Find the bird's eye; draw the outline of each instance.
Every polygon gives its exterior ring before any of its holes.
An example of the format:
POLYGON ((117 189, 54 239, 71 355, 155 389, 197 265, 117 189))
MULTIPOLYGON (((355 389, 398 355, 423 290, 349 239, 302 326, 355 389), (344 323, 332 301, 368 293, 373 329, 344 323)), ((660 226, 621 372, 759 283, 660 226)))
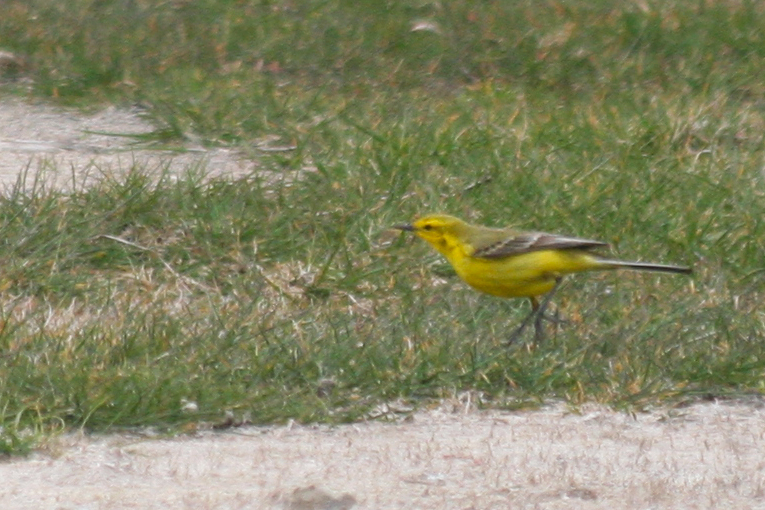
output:
POLYGON ((423 226, 423 229, 426 230, 432 230, 433 226, 429 224, 427 224, 423 226))

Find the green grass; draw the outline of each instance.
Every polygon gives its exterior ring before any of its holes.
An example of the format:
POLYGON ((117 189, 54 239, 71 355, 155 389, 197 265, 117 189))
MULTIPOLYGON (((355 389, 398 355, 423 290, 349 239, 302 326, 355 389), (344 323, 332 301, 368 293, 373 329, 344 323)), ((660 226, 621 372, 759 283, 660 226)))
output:
POLYGON ((23 75, 6 79, 2 91, 88 108, 140 102, 158 129, 141 143, 181 146, 186 139, 239 147, 258 159, 258 170, 240 179, 208 179, 192 169, 179 181, 144 168, 126 168, 91 185, 63 192, 25 175, 0 201, 0 453, 23 453, 48 434, 79 427, 96 431, 149 426, 169 430, 224 421, 227 412, 254 423, 358 420, 391 400, 419 404, 473 390, 483 406, 526 407, 557 399, 636 409, 699 396, 762 393, 765 373, 765 242, 764 103, 765 15, 756 3, 660 2, 644 9, 605 2, 391 4, 347 2, 149 1, 55 2, 4 2, 0 9, 0 48, 24 57, 23 75), (586 275, 568 281, 555 300, 569 322, 537 349, 503 344, 528 305, 482 296, 462 285, 429 248, 386 228, 420 213, 444 211, 478 222, 604 239, 621 258, 694 265, 694 277, 623 274, 586 275), (296 147, 286 152, 259 152, 252 147, 263 140, 296 147), (430 30, 410 30, 425 20, 430 30))

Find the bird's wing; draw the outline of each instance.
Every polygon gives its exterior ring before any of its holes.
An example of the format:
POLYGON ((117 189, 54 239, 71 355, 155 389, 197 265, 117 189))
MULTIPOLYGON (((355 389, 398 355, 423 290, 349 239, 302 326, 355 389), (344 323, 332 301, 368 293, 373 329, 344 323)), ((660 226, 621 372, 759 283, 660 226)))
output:
POLYGON ((568 237, 538 232, 527 232, 515 234, 500 240, 491 242, 480 246, 476 246, 473 256, 481 258, 492 259, 502 258, 536 251, 545 250, 589 249, 608 246, 606 242, 568 237))

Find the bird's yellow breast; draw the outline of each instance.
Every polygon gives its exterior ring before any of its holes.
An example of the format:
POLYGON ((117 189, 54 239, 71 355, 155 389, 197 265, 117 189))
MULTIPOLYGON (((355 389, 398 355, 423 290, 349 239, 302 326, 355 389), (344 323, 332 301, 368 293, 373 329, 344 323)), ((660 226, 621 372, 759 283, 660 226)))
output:
POLYGON ((474 257, 460 249, 452 249, 448 254, 443 252, 461 279, 477 290, 499 297, 531 297, 544 294, 552 290, 556 283, 556 279, 566 274, 598 268, 602 266, 595 257, 581 250, 542 250, 494 259, 489 259, 474 257))

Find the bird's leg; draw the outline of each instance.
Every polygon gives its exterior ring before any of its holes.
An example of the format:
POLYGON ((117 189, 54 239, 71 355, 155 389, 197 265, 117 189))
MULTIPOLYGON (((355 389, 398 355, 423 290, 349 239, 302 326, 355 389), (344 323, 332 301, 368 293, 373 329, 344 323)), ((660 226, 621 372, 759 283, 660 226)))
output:
POLYGON ((549 302, 549 298, 546 297, 541 306, 538 302, 536 308, 532 307, 534 311, 535 317, 534 323, 535 333, 535 343, 540 344, 544 339, 544 324, 545 315, 544 310, 549 302))
POLYGON ((509 338, 507 343, 510 345, 514 344, 520 337, 523 332, 526 328, 535 318, 537 314, 537 310, 539 309, 539 303, 537 299, 533 297, 530 298, 532 308, 531 312, 525 317, 521 323, 513 332, 509 338))
POLYGON ((532 311, 522 322, 519 326, 513 333, 509 339, 508 344, 514 344, 520 336, 533 320, 535 328, 535 342, 540 343, 544 338, 544 334, 543 321, 547 318, 544 313, 552 298, 556 292, 561 282, 561 277, 557 277, 555 285, 545 296, 541 303, 534 297, 530 298, 532 306, 532 311))
POLYGON ((548 318, 545 314, 545 312, 554 295, 558 289, 562 280, 560 276, 556 277, 556 282, 553 288, 545 296, 541 304, 539 304, 533 313, 536 315, 534 320, 535 328, 535 342, 540 343, 544 338, 543 320, 548 319, 555 323, 556 319, 548 318))

